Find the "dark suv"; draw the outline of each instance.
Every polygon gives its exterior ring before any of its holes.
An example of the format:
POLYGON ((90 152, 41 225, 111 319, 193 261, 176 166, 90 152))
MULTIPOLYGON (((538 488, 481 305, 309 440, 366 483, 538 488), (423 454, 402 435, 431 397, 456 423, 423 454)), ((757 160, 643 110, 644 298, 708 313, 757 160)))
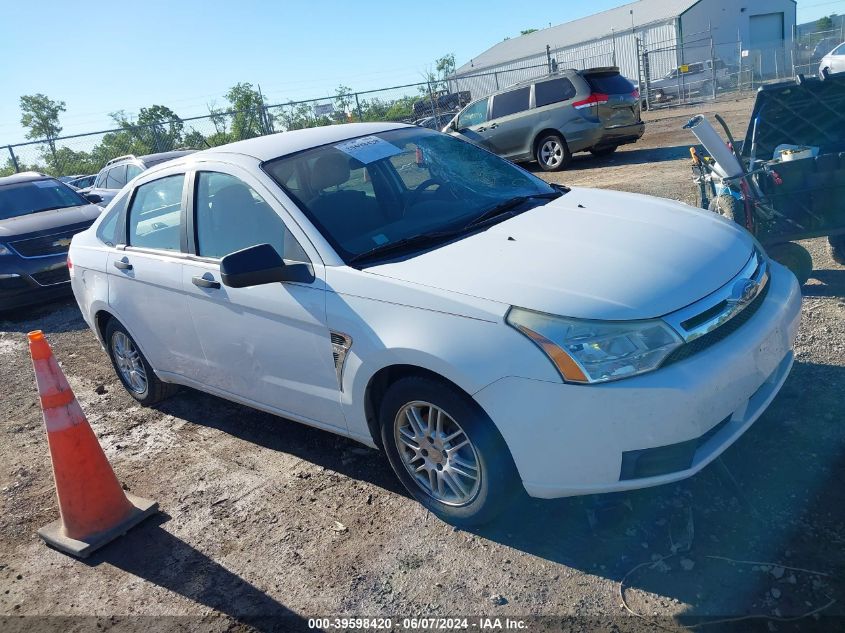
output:
POLYGON ((92 224, 102 210, 98 205, 92 204, 72 188, 51 177, 36 172, 25 172, 0 179, 0 312, 71 293, 67 263, 67 253, 72 237, 92 224))
POLYGON ((542 169, 552 172, 565 168, 574 152, 589 151, 597 156, 608 156, 620 145, 636 142, 644 134, 644 124, 640 116, 640 97, 637 88, 613 66, 580 71, 571 69, 516 85, 469 104, 442 131, 461 137, 514 161, 536 160, 542 169))
POLYGON ((106 165, 97 175, 96 179, 91 187, 80 191, 83 194, 92 194, 98 196, 102 200, 98 203, 104 208, 127 183, 140 173, 153 166, 191 153, 196 150, 175 150, 167 152, 156 153, 142 156, 126 155, 110 160, 106 165))

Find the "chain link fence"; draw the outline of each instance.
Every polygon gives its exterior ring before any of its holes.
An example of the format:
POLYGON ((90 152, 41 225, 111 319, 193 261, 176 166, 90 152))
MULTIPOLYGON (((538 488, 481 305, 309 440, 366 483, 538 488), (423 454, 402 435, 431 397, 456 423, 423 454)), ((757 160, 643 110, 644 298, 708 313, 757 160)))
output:
POLYGON ((845 28, 833 31, 823 31, 807 34, 791 42, 778 41, 750 46, 740 40, 724 42, 716 41, 710 33, 699 33, 681 46, 672 41, 650 43, 648 47, 640 46, 640 83, 646 107, 654 108, 681 105, 716 99, 723 94, 755 90, 763 84, 788 80, 800 75, 817 76, 821 58, 845 40, 845 28))
MULTIPOLYGON (((341 91, 334 95, 314 99, 261 106, 242 111, 213 110, 206 116, 166 120, 146 125, 124 125, 114 129, 0 146, 0 176, 30 170, 48 173, 57 177, 95 174, 110 160, 116 157, 132 154, 137 156, 180 149, 201 149, 273 133, 341 123, 380 121, 414 123, 435 129, 442 129, 456 113, 472 99, 489 93, 482 83, 450 86, 450 81, 438 80, 359 92, 341 91)), ((503 81, 514 81, 524 76, 515 71, 503 75, 503 81)))
POLYGON ((545 76, 563 68, 583 69, 600 66, 617 66, 618 56, 636 54, 639 77, 628 77, 639 85, 646 108, 669 107, 717 98, 724 93, 753 90, 763 83, 788 79, 799 74, 816 75, 820 59, 845 38, 845 21, 840 29, 806 34, 785 45, 781 42, 747 49, 741 41, 716 42, 710 32, 689 35, 681 46, 673 40, 644 42, 636 40, 637 51, 628 51, 626 40, 596 42, 578 51, 553 50, 547 45, 544 63, 537 63, 539 55, 530 62, 505 63, 494 70, 367 91, 340 90, 333 96, 261 106, 242 111, 211 110, 206 116, 161 121, 147 125, 126 125, 108 130, 16 144, 0 146, 0 176, 31 169, 59 177, 95 174, 112 158, 129 154, 142 155, 179 149, 201 149, 272 133, 355 121, 383 121, 413 123, 440 130, 465 104, 521 82, 545 76))

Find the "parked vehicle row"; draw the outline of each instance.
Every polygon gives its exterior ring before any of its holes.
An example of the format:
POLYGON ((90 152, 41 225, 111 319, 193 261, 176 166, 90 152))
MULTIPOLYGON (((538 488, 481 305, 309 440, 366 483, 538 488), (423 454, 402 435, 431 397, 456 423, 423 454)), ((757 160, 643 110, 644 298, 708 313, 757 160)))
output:
MULTIPOLYGON (((383 448, 401 483, 426 507, 454 523, 483 523, 505 508, 517 490, 545 498, 626 490, 676 481, 698 472, 730 446, 765 411, 789 373, 800 310, 800 292, 794 276, 766 256, 748 232, 723 218, 672 201, 617 192, 555 186, 473 144, 418 126, 373 123, 323 127, 261 137, 187 155, 145 171, 121 191, 91 227, 72 238, 69 260, 73 290, 85 320, 101 340, 123 385, 138 402, 150 406, 185 385, 383 448)), ((607 131, 597 116, 601 111, 637 136, 636 106, 606 102, 581 75, 560 77, 573 83, 570 109, 595 109, 581 127, 598 130, 585 147, 599 146, 607 131)), ((550 87, 536 81, 504 103, 526 99, 531 110, 550 87)), ((494 95, 485 112, 499 113, 494 95)))
POLYGON ((565 70, 553 75, 520 83, 469 104, 451 121, 444 131, 479 145, 513 161, 536 161, 544 171, 555 171, 566 168, 575 152, 588 151, 597 156, 606 156, 613 153, 620 145, 636 142, 644 134, 639 91, 614 67, 579 70, 565 70))

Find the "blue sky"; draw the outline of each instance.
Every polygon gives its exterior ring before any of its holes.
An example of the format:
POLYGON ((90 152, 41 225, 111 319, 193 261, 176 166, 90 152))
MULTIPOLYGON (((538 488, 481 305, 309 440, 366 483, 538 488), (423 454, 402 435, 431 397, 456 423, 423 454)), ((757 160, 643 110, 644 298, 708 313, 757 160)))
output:
MULTIPOLYGON (((520 29, 547 27, 626 3, 618 0, 520 2, 512 0, 425 0, 414 2, 371 0, 268 1, 240 0, 147 0, 132 2, 76 0, 43 0, 36 3, 8 0, 0 21, 0 52, 5 62, 0 69, 0 146, 24 140, 18 102, 20 95, 41 92, 68 105, 62 119, 65 134, 100 130, 113 126, 107 113, 122 109, 133 115, 141 107, 159 103, 170 107, 183 117, 206 114, 208 102, 225 103, 222 96, 231 85, 243 80, 260 85, 269 103, 326 96, 342 83, 357 91, 420 81, 436 57, 453 52, 459 65, 506 36, 518 36, 520 29)), ((799 23, 833 12, 845 13, 845 0, 799 0, 799 23)))

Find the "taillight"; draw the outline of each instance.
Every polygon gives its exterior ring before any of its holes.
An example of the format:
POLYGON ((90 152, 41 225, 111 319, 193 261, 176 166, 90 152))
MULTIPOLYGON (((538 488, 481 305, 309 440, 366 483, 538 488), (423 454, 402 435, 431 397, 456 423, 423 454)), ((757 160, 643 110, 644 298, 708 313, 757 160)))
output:
POLYGON ((67 261, 67 267, 70 271, 73 267, 73 265, 70 256, 68 254, 67 261))
POLYGON ((631 94, 631 95, 634 99, 638 99, 640 98, 640 94, 639 90, 635 88, 631 94))
POLYGON ((609 99, 609 95, 601 93, 592 93, 588 98, 583 100, 574 102, 573 105, 576 109, 582 109, 594 105, 602 105, 607 103, 609 99))

